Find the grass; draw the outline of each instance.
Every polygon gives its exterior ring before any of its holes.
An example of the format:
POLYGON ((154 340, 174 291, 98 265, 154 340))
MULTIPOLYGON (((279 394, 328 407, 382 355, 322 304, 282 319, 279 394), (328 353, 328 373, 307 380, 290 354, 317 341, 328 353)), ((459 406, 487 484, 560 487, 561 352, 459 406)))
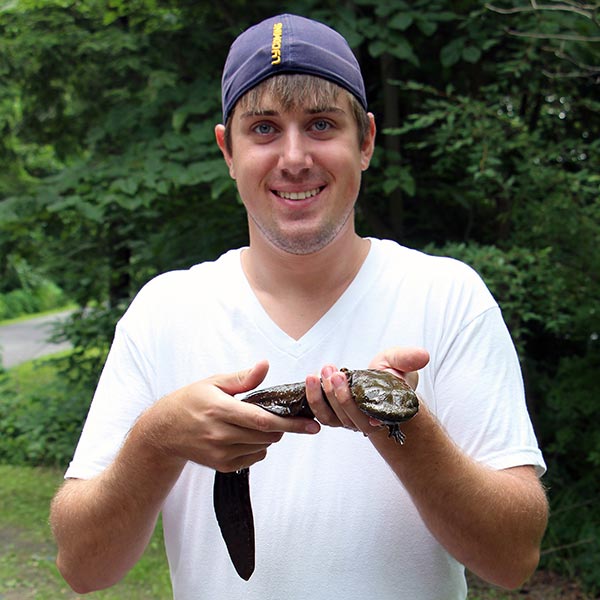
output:
MULTIPOLYGON (((0 597, 4 600, 55 600, 59 598, 73 599, 82 597, 71 591, 58 572, 54 563, 56 551, 48 523, 48 510, 51 498, 62 481, 62 473, 55 469, 0 465, 0 597)), ((91 597, 106 600, 159 600, 172 598, 170 582, 161 529, 157 527, 146 553, 124 580, 109 590, 94 593, 91 597)))
MULTIPOLYGON (((6 373, 11 383, 12 388, 18 393, 19 399, 32 397, 53 385, 57 378, 56 365, 46 358, 40 358, 35 360, 24 362, 9 369, 6 373)), ((52 356, 51 359, 67 357, 71 350, 66 350, 52 356)))
MULTIPOLYGON (((59 598, 74 599, 83 597, 73 592, 61 577, 55 565, 56 548, 48 523, 48 513, 51 499, 63 480, 63 469, 20 466, 0 464, 0 600, 55 600, 59 598)), ((162 530, 159 524, 143 557, 122 582, 108 590, 92 593, 89 597, 105 600, 160 600, 172 598, 170 579, 163 542, 162 530)), ((56 363, 42 359, 24 363, 7 371, 12 387, 21 399, 31 398, 51 389, 57 378, 56 363)))

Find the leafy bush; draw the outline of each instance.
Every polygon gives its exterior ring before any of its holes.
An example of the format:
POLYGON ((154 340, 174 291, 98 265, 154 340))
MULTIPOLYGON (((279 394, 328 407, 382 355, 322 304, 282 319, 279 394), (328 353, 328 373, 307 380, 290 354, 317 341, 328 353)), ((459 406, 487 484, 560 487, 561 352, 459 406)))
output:
POLYGON ((0 462, 15 465, 34 465, 65 466, 71 458, 85 419, 91 398, 91 390, 83 385, 69 381, 60 375, 60 369, 64 367, 65 358, 29 363, 8 372, 0 373, 0 462))
MULTIPOLYGON (((600 564, 598 560, 600 553, 600 512, 596 503, 597 491, 595 497, 590 497, 591 489, 582 490, 579 486, 563 481, 562 488, 557 480, 549 489, 552 509, 549 527, 545 537, 541 563, 543 567, 555 572, 560 572, 581 582, 591 594, 597 594, 600 590, 600 564), (588 500, 581 500, 587 496, 588 500)), ((599 596, 588 596, 596 598, 599 596)))
POLYGON ((544 481, 547 486, 551 509, 551 516, 543 548, 542 564, 553 570, 577 577, 591 590, 600 590, 600 508, 595 500, 600 492, 596 473, 600 465, 600 432, 595 425, 600 387, 600 354, 597 315, 582 299, 581 289, 572 270, 563 267, 551 248, 539 249, 512 247, 505 250, 497 247, 458 243, 450 243, 441 248, 427 247, 430 253, 453 256, 469 264, 480 273, 499 303, 519 351, 526 378, 528 402, 548 467, 544 481))
POLYGON ((546 538, 544 563, 552 568, 578 576, 591 590, 600 591, 600 507, 597 502, 599 492, 597 474, 600 463, 600 432, 596 426, 597 400, 600 395, 600 383, 597 376, 600 371, 600 353, 591 340, 588 352, 583 356, 564 357, 561 361, 555 377, 542 381, 547 399, 547 408, 540 416, 541 424, 546 437, 545 452, 549 470, 548 481, 552 511, 549 530, 546 538))
POLYGON ((5 319, 11 318, 35 312, 34 304, 32 296, 24 290, 20 289, 0 295, 0 318, 5 319))
POLYGON ((67 302, 64 292, 56 285, 51 282, 47 282, 33 290, 17 289, 0 295, 0 320, 5 319, 9 319, 63 307, 67 302))
POLYGON ((574 297, 570 280, 570 274, 560 269, 555 260, 551 248, 538 249, 515 247, 506 250, 495 246, 472 243, 449 243, 440 248, 429 246, 425 250, 430 253, 454 257, 472 266, 482 277, 501 307, 506 322, 520 354, 524 357, 526 343, 536 336, 542 330, 554 335, 572 327, 574 313, 579 305, 574 297))
POLYGON ((46 276, 38 269, 32 267, 25 259, 14 254, 9 254, 0 260, 0 320, 8 319, 62 307, 67 303, 66 295, 60 287, 46 276))

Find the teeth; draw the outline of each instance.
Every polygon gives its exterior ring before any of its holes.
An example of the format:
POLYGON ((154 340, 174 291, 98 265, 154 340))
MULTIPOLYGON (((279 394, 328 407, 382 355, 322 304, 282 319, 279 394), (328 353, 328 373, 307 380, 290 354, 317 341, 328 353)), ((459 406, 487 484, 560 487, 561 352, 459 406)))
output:
POLYGON ((314 196, 318 194, 321 188, 315 188, 315 189, 302 192, 289 192, 277 191, 276 194, 282 198, 292 200, 303 200, 314 196))

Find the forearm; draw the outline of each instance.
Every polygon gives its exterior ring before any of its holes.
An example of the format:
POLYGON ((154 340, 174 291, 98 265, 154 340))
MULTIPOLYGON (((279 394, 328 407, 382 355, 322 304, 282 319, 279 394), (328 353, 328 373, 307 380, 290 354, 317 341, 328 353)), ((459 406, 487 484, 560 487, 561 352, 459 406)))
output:
POLYGON ((51 509, 51 522, 58 546, 58 565, 64 577, 76 591, 88 591, 107 587, 119 581, 140 557, 148 542, 165 499, 188 461, 221 471, 233 471, 248 467, 263 459, 270 445, 280 440, 284 432, 310 434, 318 433, 319 425, 309 418, 287 419, 267 412, 258 407, 234 399, 232 395, 253 389, 263 380, 269 367, 265 360, 248 370, 216 376, 190 384, 163 397, 144 412, 132 428, 114 462, 100 475, 88 481, 68 481, 57 495, 51 509))
POLYGON ((534 571, 539 559, 539 546, 547 521, 547 505, 544 492, 530 467, 496 471, 475 462, 457 448, 427 409, 423 407, 417 417, 403 427, 407 437, 405 445, 400 447, 383 432, 371 435, 371 440, 398 476, 412 497, 426 525, 439 542, 459 561, 486 580, 508 588, 517 587, 534 571))
POLYGON ((58 548, 57 565, 67 582, 79 593, 105 588, 119 581, 137 561, 142 554, 151 536, 164 500, 179 476, 185 461, 168 457, 151 443, 143 416, 131 431, 115 461, 100 475, 92 479, 67 481, 56 496, 52 504, 50 520, 58 548))

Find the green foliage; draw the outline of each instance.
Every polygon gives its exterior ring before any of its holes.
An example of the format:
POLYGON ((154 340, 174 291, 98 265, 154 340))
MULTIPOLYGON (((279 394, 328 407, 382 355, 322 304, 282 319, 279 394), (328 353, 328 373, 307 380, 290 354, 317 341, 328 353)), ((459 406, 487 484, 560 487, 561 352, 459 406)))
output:
POLYGON ((20 316, 42 312, 58 308, 65 306, 67 301, 63 292, 57 285, 50 281, 46 281, 33 290, 16 289, 6 293, 0 293, 0 320, 12 319, 20 316))
POLYGON ((24 365, 9 372, 0 373, 0 462, 16 465, 45 465, 66 466, 71 458, 88 410, 92 389, 80 383, 69 382, 66 378, 60 379, 56 377, 62 358, 49 363, 37 362, 24 365))
MULTIPOLYGON (((600 440, 587 424, 599 403, 596 383, 600 285, 600 104, 597 99, 600 54, 597 3, 534 4, 521 0, 508 3, 450 2, 443 0, 359 0, 340 4, 331 0, 293 0, 284 9, 327 21, 346 36, 363 66, 370 105, 378 124, 379 145, 365 179, 357 213, 361 232, 463 259, 482 274, 501 306, 519 351, 526 376, 529 402, 550 469, 547 479, 555 508, 587 501, 599 492, 590 474, 597 465, 600 440)), ((188 266, 246 242, 245 214, 213 139, 213 125, 220 120, 219 78, 229 43, 247 25, 283 9, 269 0, 193 3, 176 0, 51 0, 17 0, 0 9, 0 291, 18 298, 36 286, 22 285, 13 266, 55 283, 82 307, 62 331, 76 346, 65 369, 65 384, 92 388, 111 339, 115 322, 138 288, 157 272, 188 266)), ((585 524, 576 523, 577 512, 562 511, 548 533, 550 546, 565 548, 599 517, 596 506, 586 504, 585 524)), ((586 561, 583 545, 548 554, 551 565, 586 573, 589 585, 600 585, 600 575, 586 561)), ((25 410, 11 414, 5 400, 3 418, 16 431, 34 430, 25 410)), ((9 438, 15 455, 36 461, 37 453, 20 433, 9 438)), ((48 387, 50 415, 59 420, 60 388, 48 387)), ((68 429, 85 402, 64 405, 68 429)), ((38 400, 25 400, 39 413, 44 401, 40 392, 38 400)))
POLYGON ((571 292, 568 272, 559 273, 555 266, 555 259, 551 247, 538 250, 515 247, 503 250, 494 246, 480 246, 476 244, 450 243, 440 247, 429 246, 424 249, 428 252, 444 256, 452 256, 472 266, 483 278, 493 295, 498 299, 505 320, 521 356, 525 359, 528 344, 543 332, 548 335, 559 335, 564 332, 571 331, 577 308, 576 300, 571 292))
POLYGON ((30 193, 4 200, 4 210, 17 216, 4 222, 8 234, 15 234, 23 220, 35 223, 32 229, 46 241, 42 248, 21 243, 17 250, 37 256, 43 251, 43 261, 52 276, 82 307, 93 301, 107 301, 112 305, 128 299, 142 283, 159 270, 192 264, 207 256, 213 256, 232 243, 244 243, 243 210, 236 200, 231 180, 215 146, 212 129, 220 108, 216 64, 212 70, 203 57, 226 43, 212 24, 199 36, 188 17, 201 17, 211 22, 211 11, 146 2, 124 5, 98 3, 19 3, 2 15, 3 38, 0 53, 11 82, 7 92, 20 109, 6 125, 39 148, 52 144, 59 162, 52 163, 53 170, 37 171, 18 159, 13 142, 8 162, 19 164, 30 193), (200 224, 195 234, 187 233, 193 223, 200 224), (211 235, 200 236, 207 223, 211 235), (229 192, 229 201, 223 206, 223 193, 229 192), (64 270, 65 259, 72 268, 64 270))
POLYGON ((52 281, 34 269, 21 257, 9 254, 4 261, 4 274, 0 288, 0 320, 9 319, 21 316, 50 310, 64 306, 67 302, 64 292, 52 281))
POLYGON ((554 438, 548 449, 557 463, 557 467, 564 474, 578 475, 580 486, 585 482, 592 489, 596 479, 594 471, 600 467, 600 431, 593 424, 594 417, 597 413, 597 405, 600 386, 597 375, 600 371, 600 350, 596 336, 589 341, 589 351, 582 357, 567 356, 561 360, 556 378, 549 387, 547 397, 549 411, 541 416, 547 424, 547 429, 553 431, 554 438), (581 466, 586 467, 586 476, 582 477, 580 471, 581 466))
POLYGON ((600 522, 596 505, 597 491, 586 486, 573 485, 572 479, 565 479, 561 488, 558 481, 549 490, 552 502, 551 524, 545 538, 541 562, 546 568, 563 573, 582 582, 590 593, 590 598, 597 598, 600 588, 598 583, 600 576, 598 558, 600 554, 600 522))

